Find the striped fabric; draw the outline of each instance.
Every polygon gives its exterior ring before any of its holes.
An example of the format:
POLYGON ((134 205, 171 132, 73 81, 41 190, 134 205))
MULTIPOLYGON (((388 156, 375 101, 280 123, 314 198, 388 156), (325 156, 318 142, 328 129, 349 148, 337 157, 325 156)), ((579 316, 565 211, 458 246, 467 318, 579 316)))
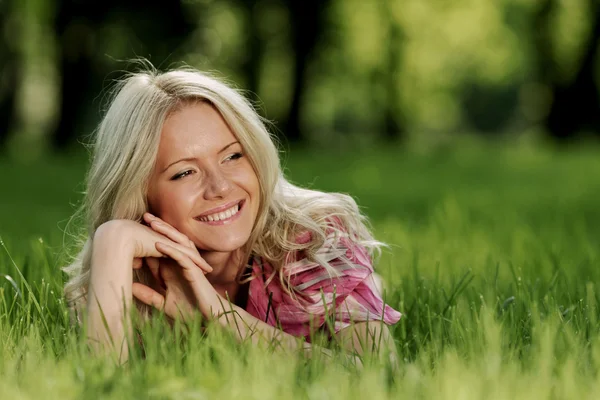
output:
MULTIPOLYGON (((252 273, 255 277, 250 281, 248 302, 246 308, 249 313, 273 326, 280 326, 283 331, 296 336, 304 336, 309 342, 311 333, 322 327, 327 319, 332 322, 336 333, 354 323, 368 321, 382 321, 390 325, 396 323, 402 314, 384 303, 381 294, 381 287, 372 265, 371 259, 364 247, 358 245, 346 234, 340 237, 340 233, 330 232, 323 246, 316 254, 320 259, 328 262, 337 276, 333 275, 324 267, 318 263, 309 261, 300 252, 281 270, 285 280, 289 279, 293 294, 292 296, 283 289, 280 278, 269 263, 258 257, 253 258, 252 273)), ((310 241, 310 232, 297 237, 297 243, 306 243, 310 241)))

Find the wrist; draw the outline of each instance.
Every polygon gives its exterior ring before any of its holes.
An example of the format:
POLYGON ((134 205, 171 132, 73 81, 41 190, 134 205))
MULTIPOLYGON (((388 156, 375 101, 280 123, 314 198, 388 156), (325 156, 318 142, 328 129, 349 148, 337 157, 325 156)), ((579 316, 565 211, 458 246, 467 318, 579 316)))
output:
POLYGON ((231 321, 232 315, 235 311, 235 305, 220 295, 214 288, 204 301, 200 301, 201 304, 199 306, 206 318, 217 321, 221 326, 228 326, 228 320, 231 321))

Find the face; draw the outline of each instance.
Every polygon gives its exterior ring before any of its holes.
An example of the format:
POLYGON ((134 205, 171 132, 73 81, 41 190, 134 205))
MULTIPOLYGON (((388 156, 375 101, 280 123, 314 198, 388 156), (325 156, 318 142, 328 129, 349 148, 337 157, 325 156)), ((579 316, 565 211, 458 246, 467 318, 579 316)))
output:
POLYGON ((162 130, 156 165, 150 180, 148 195, 150 211, 189 237, 201 251, 229 252, 239 249, 248 241, 259 209, 259 183, 256 175, 240 144, 219 113, 209 104, 195 103, 186 106, 172 114, 166 120, 162 130))

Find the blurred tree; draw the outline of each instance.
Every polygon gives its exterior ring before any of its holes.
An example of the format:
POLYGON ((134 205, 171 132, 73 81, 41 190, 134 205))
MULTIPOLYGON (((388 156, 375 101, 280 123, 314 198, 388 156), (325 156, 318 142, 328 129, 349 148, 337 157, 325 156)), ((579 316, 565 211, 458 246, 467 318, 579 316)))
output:
POLYGON ((534 14, 532 27, 536 53, 535 61, 537 73, 543 84, 549 88, 552 94, 552 101, 545 125, 550 135, 555 139, 562 140, 573 138, 582 131, 588 130, 600 135, 600 100, 598 94, 598 88, 595 78, 595 69, 600 41, 600 3, 596 0, 588 0, 587 4, 591 21, 591 26, 588 37, 579 40, 584 44, 579 63, 576 68, 572 78, 566 80, 553 51, 554 44, 552 38, 553 27, 552 18, 558 5, 557 0, 542 0, 534 14))
MULTIPOLYGON (((437 1, 404 0, 391 2, 402 30, 402 61, 399 65, 400 71, 397 75, 400 91, 400 106, 403 111, 408 134, 430 137, 434 140, 447 133, 481 129, 492 130, 505 128, 511 124, 518 104, 519 84, 527 79, 524 75, 528 65, 528 49, 524 47, 518 24, 510 25, 511 19, 505 12, 511 3, 530 3, 537 0, 506 0, 501 2, 473 0, 437 1)), ((529 9, 524 5, 518 9, 529 9)))
POLYGON ((258 0, 245 0, 240 2, 244 9, 246 16, 247 34, 246 38, 248 53, 241 67, 246 78, 246 87, 250 94, 252 101, 258 101, 258 92, 261 62, 263 53, 263 45, 261 41, 258 29, 258 0))
POLYGON ((18 29, 17 25, 18 21, 15 8, 15 2, 11 0, 0 1, 0 44, 0 148, 4 147, 13 124, 16 106, 16 97, 18 86, 19 61, 16 37, 18 29))
POLYGON ((291 19, 290 34, 294 56, 294 70, 292 88, 291 102, 288 115, 284 124, 284 130, 287 140, 291 142, 299 142, 303 137, 300 125, 301 110, 306 84, 306 75, 308 64, 311 59, 314 50, 323 32, 326 13, 330 0, 306 0, 302 1, 284 0, 285 5, 289 8, 291 19))
POLYGON ((521 82, 515 81, 508 82, 501 84, 483 83, 467 79, 462 83, 461 90, 456 97, 460 99, 463 112, 466 117, 466 122, 470 125, 478 132, 485 134, 500 134, 508 128, 517 107, 520 85, 521 82))
POLYGON ((387 140, 396 140, 401 138, 404 133, 404 128, 402 125, 402 116, 398 109, 400 98, 397 79, 399 71, 400 57, 400 52, 402 36, 401 27, 394 17, 394 12, 389 0, 380 1, 382 8, 382 14, 388 26, 388 38, 387 53, 384 58, 384 64, 381 69, 382 81, 385 82, 385 88, 386 94, 382 106, 384 114, 384 133, 387 140))
POLYGON ((88 129, 89 119, 85 117, 90 113, 89 100, 97 97, 108 74, 113 68, 106 60, 106 52, 112 57, 116 56, 107 50, 107 46, 119 47, 113 43, 109 43, 108 39, 121 42, 122 58, 129 59, 139 56, 146 57, 159 66, 171 56, 175 56, 184 39, 191 33, 195 25, 186 18, 186 14, 180 1, 154 1, 132 0, 126 2, 115 0, 92 1, 78 0, 56 0, 57 14, 55 21, 55 29, 59 46, 59 63, 60 91, 58 125, 53 135, 53 144, 58 149, 62 149, 88 129), (109 32, 118 32, 107 38, 109 32))

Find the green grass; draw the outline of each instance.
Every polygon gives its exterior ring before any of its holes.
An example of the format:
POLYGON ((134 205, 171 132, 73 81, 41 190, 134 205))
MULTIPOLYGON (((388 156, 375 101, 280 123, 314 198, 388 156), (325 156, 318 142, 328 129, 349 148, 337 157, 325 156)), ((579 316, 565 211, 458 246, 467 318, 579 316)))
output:
POLYGON ((393 331, 402 360, 400 369, 394 373, 387 366, 374 364, 359 372, 342 362, 296 358, 234 343, 225 336, 192 331, 183 341, 179 333, 158 325, 149 327, 145 360, 134 357, 127 368, 117 367, 110 359, 90 358, 77 332, 69 325, 68 314, 60 297, 63 278, 60 272, 62 237, 61 231, 80 196, 85 161, 56 158, 24 165, 0 159, 0 235, 5 243, 0 249, 0 398, 219 398, 332 398, 513 399, 596 398, 600 385, 599 285, 600 281, 600 150, 591 147, 561 152, 545 149, 473 145, 419 154, 394 148, 363 150, 363 154, 296 149, 286 161, 286 171, 294 182, 322 190, 350 192, 372 219, 377 237, 391 245, 376 266, 387 282, 387 301, 405 314, 393 331))

